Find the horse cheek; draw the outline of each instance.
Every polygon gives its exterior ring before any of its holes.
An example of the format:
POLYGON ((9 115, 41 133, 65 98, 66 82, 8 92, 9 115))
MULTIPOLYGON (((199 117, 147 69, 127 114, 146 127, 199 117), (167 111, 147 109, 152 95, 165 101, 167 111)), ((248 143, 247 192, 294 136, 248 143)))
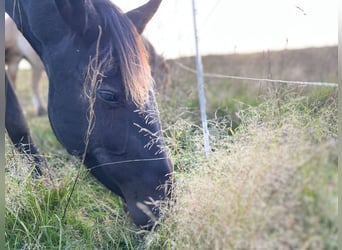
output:
POLYGON ((128 138, 128 122, 126 119, 122 119, 114 117, 111 118, 107 116, 99 122, 99 120, 95 121, 96 135, 95 147, 100 147, 105 149, 109 152, 114 155, 122 155, 127 152, 128 138))

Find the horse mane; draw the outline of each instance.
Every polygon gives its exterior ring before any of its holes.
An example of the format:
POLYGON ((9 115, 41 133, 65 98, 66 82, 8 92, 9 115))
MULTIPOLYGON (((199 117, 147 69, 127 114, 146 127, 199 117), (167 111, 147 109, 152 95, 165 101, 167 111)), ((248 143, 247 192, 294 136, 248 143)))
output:
MULTIPOLYGON (((86 21, 86 25, 91 25, 90 20, 88 24, 87 20, 94 19, 94 14, 95 14, 99 22, 104 34, 105 47, 100 46, 100 53, 104 61, 110 59, 111 63, 105 62, 99 64, 111 65, 113 67, 114 62, 118 62, 124 84, 126 99, 130 99, 139 107, 144 107, 144 104, 148 101, 149 95, 149 91, 152 80, 150 67, 148 59, 148 54, 144 45, 142 37, 138 33, 135 27, 126 15, 116 6, 107 0, 97 0, 93 1, 89 0, 85 0, 86 21), (113 58, 109 55, 114 49, 118 58, 113 58)), ((103 44, 102 37, 101 39, 101 45, 103 44)))

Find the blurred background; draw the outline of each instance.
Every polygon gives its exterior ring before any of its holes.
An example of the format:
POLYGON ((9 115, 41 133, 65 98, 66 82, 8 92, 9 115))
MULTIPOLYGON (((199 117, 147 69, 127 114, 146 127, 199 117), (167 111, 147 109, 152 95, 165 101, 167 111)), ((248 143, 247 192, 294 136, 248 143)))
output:
MULTIPOLYGON (((264 0, 255 1, 251 0, 230 1, 224 0, 215 0, 211 1, 196 0, 200 44, 200 50, 202 54, 217 54, 253 52, 267 50, 273 50, 333 45, 337 44, 338 20, 338 0, 288 0, 284 1, 264 0)), ((194 44, 192 6, 192 1, 176 0, 164 0, 155 16, 148 26, 144 34, 149 38, 158 52, 167 58, 194 55, 194 44)), ((126 12, 147 1, 141 0, 115 0, 114 2, 126 12)))

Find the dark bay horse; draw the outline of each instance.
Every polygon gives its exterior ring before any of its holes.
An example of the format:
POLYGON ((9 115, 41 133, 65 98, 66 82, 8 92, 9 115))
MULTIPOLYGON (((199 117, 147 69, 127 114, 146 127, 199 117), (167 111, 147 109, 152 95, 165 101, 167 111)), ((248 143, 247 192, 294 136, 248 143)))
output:
POLYGON ((5 5, 7 12, 40 57, 45 67, 49 81, 48 112, 50 123, 57 138, 70 154, 78 156, 92 174, 105 186, 118 195, 122 197, 135 224, 150 229, 155 223, 160 213, 159 204, 170 196, 172 165, 166 152, 152 86, 151 72, 146 51, 140 34, 159 7, 161 0, 151 0, 144 5, 125 14, 108 0, 46 0, 42 1, 26 0, 6 0, 5 5))

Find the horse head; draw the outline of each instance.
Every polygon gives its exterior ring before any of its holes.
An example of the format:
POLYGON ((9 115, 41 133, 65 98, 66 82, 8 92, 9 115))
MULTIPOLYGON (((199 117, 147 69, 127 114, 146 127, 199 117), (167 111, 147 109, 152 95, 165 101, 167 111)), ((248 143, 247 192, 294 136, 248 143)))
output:
POLYGON ((14 0, 6 0, 6 12, 12 17, 23 34, 40 56, 45 66, 49 80, 48 112, 51 125, 56 136, 69 153, 77 155, 93 175, 105 186, 123 198, 134 222, 140 226, 151 227, 159 215, 159 202, 167 199, 172 169, 171 163, 166 153, 161 131, 159 116, 153 93, 153 81, 141 35, 146 25, 158 8, 161 0, 151 0, 146 4, 127 13, 123 12, 108 0, 46 0, 42 1, 14 0))

